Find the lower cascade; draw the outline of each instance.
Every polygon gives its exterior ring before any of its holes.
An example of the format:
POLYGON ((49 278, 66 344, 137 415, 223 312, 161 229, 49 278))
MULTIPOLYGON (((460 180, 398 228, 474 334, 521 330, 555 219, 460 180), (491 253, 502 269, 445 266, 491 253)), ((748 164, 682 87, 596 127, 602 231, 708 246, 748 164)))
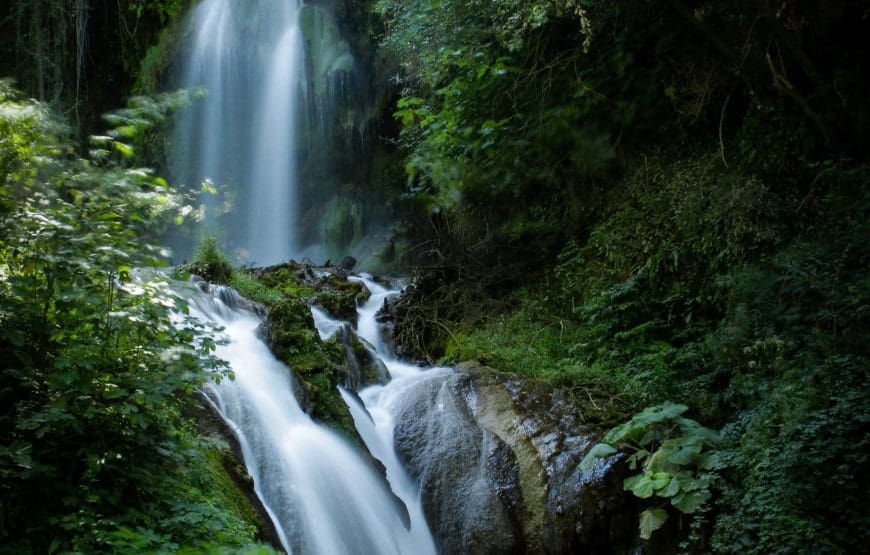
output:
MULTIPOLYGON (((230 288, 200 283, 187 293, 192 317, 223 328, 224 341, 215 354, 227 361, 236 379, 205 385, 204 393, 235 435, 256 492, 275 527, 281 545, 290 553, 337 554, 533 553, 616 552, 632 550, 632 519, 618 516, 637 512, 621 494, 621 481, 612 461, 601 461, 593 472, 579 470, 579 463, 592 446, 597 433, 578 419, 573 402, 563 393, 547 385, 471 363, 448 367, 423 367, 397 358, 377 315, 401 289, 383 285, 366 274, 346 278, 368 289, 368 299, 356 308, 356 326, 328 314, 318 306, 309 307, 321 341, 359 342, 377 370, 375 378, 360 379, 359 365, 348 364, 344 388, 339 388, 361 447, 356 446, 315 420, 301 407, 305 389, 259 336, 270 324, 257 307, 230 288)), ((330 280, 329 272, 312 272, 313 279, 330 280)))
MULTIPOLYGON (((387 468, 388 484, 356 450, 332 431, 314 421, 301 408, 294 394, 294 379, 291 371, 275 357, 256 333, 263 320, 252 306, 231 288, 204 285, 199 288, 192 287, 187 295, 192 316, 222 327, 226 342, 218 347, 216 354, 228 362, 236 379, 207 384, 205 393, 237 437, 257 494, 274 523, 283 548, 291 553, 340 554, 435 553, 434 544, 419 506, 419 497, 395 457, 388 456, 390 442, 384 430, 391 429, 389 411, 378 403, 373 403, 372 417, 376 423, 360 430, 375 455, 382 459, 387 468)), ((364 411, 359 410, 358 422, 365 420, 364 411)))

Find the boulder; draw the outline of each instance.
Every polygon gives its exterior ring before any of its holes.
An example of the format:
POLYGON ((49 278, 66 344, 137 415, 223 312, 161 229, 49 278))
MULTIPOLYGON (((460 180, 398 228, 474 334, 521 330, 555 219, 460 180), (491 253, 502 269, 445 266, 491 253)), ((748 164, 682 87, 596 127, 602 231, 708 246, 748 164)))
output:
POLYGON ((622 478, 617 456, 599 463, 594 472, 581 472, 577 466, 599 437, 599 432, 579 421, 575 404, 566 394, 541 382, 501 373, 475 365, 461 365, 447 378, 424 380, 408 391, 396 417, 395 446, 413 478, 421 483, 424 511, 441 553, 610 553, 631 551, 636 535, 636 511, 631 498, 622 494, 622 478))
POLYGON ((389 379, 389 373, 384 363, 367 348, 357 335, 349 323, 346 322, 337 330, 335 340, 343 346, 344 350, 345 363, 340 368, 344 388, 350 391, 357 391, 364 387, 376 383, 385 384, 389 379))
POLYGON ((352 256, 345 256, 341 261, 338 266, 340 268, 347 272, 351 272, 357 263, 357 259, 352 256))

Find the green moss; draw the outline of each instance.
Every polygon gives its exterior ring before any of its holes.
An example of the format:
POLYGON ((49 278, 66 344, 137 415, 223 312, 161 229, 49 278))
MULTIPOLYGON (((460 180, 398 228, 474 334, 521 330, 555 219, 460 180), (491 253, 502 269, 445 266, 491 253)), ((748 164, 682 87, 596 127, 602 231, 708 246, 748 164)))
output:
POLYGON ((337 388, 339 384, 335 372, 325 371, 309 375, 307 380, 313 404, 313 414, 320 420, 328 425, 354 443, 359 441, 355 428, 352 417, 337 388))
POLYGON ((566 388, 582 402, 578 404, 582 411, 584 420, 610 424, 619 422, 629 414, 634 404, 628 402, 636 397, 637 392, 624 387, 625 383, 617 369, 603 366, 593 360, 583 360, 576 357, 578 347, 590 340, 588 330, 570 320, 561 318, 539 303, 531 293, 517 294, 511 301, 515 306, 514 310, 486 320, 482 325, 458 329, 451 333, 441 363, 452 364, 467 360, 476 360, 501 371, 515 373, 566 388))
POLYGON ((341 253, 345 252, 357 242, 359 241, 362 235, 362 213, 360 207, 347 198, 339 197, 333 197, 325 207, 325 213, 321 222, 321 235, 323 243, 329 252, 341 253))
MULTIPOLYGON (((267 339, 275 355, 292 369, 300 381, 314 416, 354 442, 359 441, 350 413, 337 388, 345 380, 347 360, 344 346, 334 338, 328 341, 321 340, 314 324, 309 302, 315 302, 333 315, 350 319, 355 314, 356 306, 368 299, 369 293, 361 284, 334 274, 319 282, 316 287, 303 283, 297 274, 303 266, 289 264, 260 271, 236 270, 229 283, 246 297, 266 305, 269 309, 267 339)), ((369 355, 363 344, 358 341, 351 348, 362 365, 366 383, 373 383, 378 379, 376 368, 369 364, 369 355)))
POLYGON ((331 426, 350 438, 356 440, 352 418, 337 388, 343 381, 342 365, 346 364, 342 347, 334 341, 325 342, 321 340, 315 328, 309 305, 304 299, 288 297, 273 304, 270 309, 269 326, 269 338, 273 348, 280 358, 294 370, 303 383, 312 405, 312 415, 331 426))
POLYGON ((284 294, 280 291, 266 285, 245 270, 237 270, 229 281, 229 285, 235 289, 243 296, 249 299, 267 306, 271 306, 284 298, 284 294))
POLYGON ((283 266, 261 274, 258 279, 263 285, 288 297, 299 298, 311 298, 317 293, 312 287, 302 284, 298 278, 294 275, 294 268, 290 266, 283 266))
POLYGON ((238 479, 248 479, 251 488, 253 488, 253 482, 242 465, 225 451, 212 448, 205 452, 205 462, 209 482, 212 486, 215 499, 219 505, 228 509, 237 517, 251 527, 262 531, 266 527, 252 506, 245 493, 234 480, 226 468, 231 468, 238 479))
POLYGON ((355 317, 357 305, 365 302, 371 294, 362 284, 344 279, 337 276, 331 276, 327 281, 327 287, 317 294, 317 303, 334 316, 350 320, 355 317))
POLYGON ((156 43, 148 48, 140 64, 137 79, 133 89, 135 94, 153 94, 160 91, 172 64, 177 57, 178 44, 182 36, 184 18, 174 14, 170 19, 169 25, 160 32, 156 43))

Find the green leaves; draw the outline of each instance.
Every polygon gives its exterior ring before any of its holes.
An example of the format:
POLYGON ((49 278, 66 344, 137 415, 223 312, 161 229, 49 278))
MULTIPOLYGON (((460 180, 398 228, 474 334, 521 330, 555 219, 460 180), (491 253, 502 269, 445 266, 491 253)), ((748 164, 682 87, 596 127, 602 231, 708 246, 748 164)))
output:
POLYGON ((695 512, 700 507, 709 499, 711 495, 710 491, 706 489, 697 489, 693 491, 682 491, 674 495, 671 501, 672 505, 680 511, 687 514, 695 512))
POLYGON ((643 474, 638 475, 625 479, 623 485, 624 489, 632 491, 637 497, 644 498, 649 498, 658 490, 664 489, 671 481, 671 477, 668 473, 662 472, 652 472, 648 471, 643 474))
POLYGON ((609 444, 603 443, 597 444, 589 451, 581 462, 580 466, 581 470, 586 470, 584 471, 592 470, 597 460, 605 458, 616 453, 617 449, 609 444))
POLYGON ((150 170, 127 167, 128 143, 149 125, 160 121, 159 102, 139 100, 112 120, 119 128, 93 141, 107 152, 95 160, 78 159, 65 146, 67 138, 42 107, 11 101, 0 84, 0 235, 0 423, 0 504, 3 508, 0 545, 19 530, 42 539, 19 552, 71 551, 90 552, 109 550, 129 530, 161 545, 168 537, 183 538, 205 531, 180 525, 155 531, 156 516, 170 512, 159 504, 180 498, 186 467, 200 454, 181 411, 195 389, 211 376, 223 376, 226 366, 213 356, 212 330, 194 322, 181 331, 171 324, 170 312, 184 304, 167 292, 169 285, 161 274, 132 268, 147 266, 161 247, 148 243, 180 204, 176 193, 150 170), (136 508, 128 505, 131 497, 137 498, 136 508), (113 148, 121 157, 107 155, 113 148))
POLYGON ((656 509, 648 509, 642 512, 640 516, 640 537, 643 539, 650 539, 652 533, 663 525, 666 521, 668 517, 667 513, 664 509, 658 508, 656 509))
MULTIPOLYGON (((641 472, 624 480, 623 489, 642 499, 656 497, 668 499, 673 507, 686 514, 693 513, 707 502, 712 495, 709 488, 721 464, 717 454, 708 450, 717 446, 720 438, 716 432, 682 416, 689 408, 684 405, 667 402, 660 405, 648 407, 607 433, 601 442, 591 449, 579 466, 583 470, 591 469, 596 459, 607 457, 621 449, 633 452, 626 460, 630 470, 641 468, 641 472)), ((640 521, 641 535, 646 539, 663 524, 668 515, 663 508, 645 510, 640 521)))

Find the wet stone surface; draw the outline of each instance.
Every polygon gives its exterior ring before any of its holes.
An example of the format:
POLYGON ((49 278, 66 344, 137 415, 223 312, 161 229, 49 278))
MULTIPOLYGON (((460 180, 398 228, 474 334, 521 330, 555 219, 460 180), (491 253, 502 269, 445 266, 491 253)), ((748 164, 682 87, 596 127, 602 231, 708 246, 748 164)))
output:
POLYGON ((410 391, 396 418, 395 447, 413 477, 421 483, 425 512, 440 550, 446 553, 562 553, 575 552, 610 553, 628 550, 635 531, 634 509, 621 490, 621 469, 611 461, 603 462, 594 472, 580 472, 578 463, 599 438, 599 431, 581 424, 572 400, 562 392, 541 382, 501 373, 472 364, 462 364, 446 378, 423 381, 410 391))

